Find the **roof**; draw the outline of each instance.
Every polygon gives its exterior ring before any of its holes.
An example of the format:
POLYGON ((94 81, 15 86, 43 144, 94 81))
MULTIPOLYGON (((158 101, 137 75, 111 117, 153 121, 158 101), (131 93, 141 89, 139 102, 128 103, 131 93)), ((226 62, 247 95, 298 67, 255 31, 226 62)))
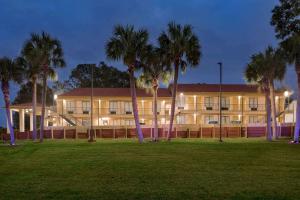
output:
MULTIPOLYGON (((9 107, 13 108, 32 108, 33 106, 32 107, 32 102, 27 102, 29 103, 25 103, 13 104, 9 107)), ((36 103, 36 107, 41 107, 43 106, 39 103, 36 103)))
MULTIPOLYGON (((121 97, 131 97, 130 88, 94 88, 93 90, 93 94, 94 96, 107 97, 112 97, 116 96, 121 97)), ((68 92, 58 95, 59 97, 66 96, 90 96, 91 94, 91 88, 76 88, 68 92)), ((159 88, 158 91, 158 97, 171 97, 171 95, 170 91, 166 88, 159 88)), ((151 92, 148 92, 144 89, 136 89, 137 97, 152 97, 152 96, 151 92)))
MULTIPOLYGON (((219 92, 219 84, 210 84, 200 83, 198 84, 178 84, 177 92, 194 92, 198 93, 205 92, 219 92)), ((93 90, 94 96, 107 97, 112 97, 116 96, 121 97, 131 97, 130 88, 94 88, 93 90)), ((247 93, 259 93, 260 91, 258 85, 236 84, 222 84, 222 92, 226 92, 247 93)), ((91 96, 91 88, 76 88, 72 90, 59 95, 59 97, 72 96, 91 96)), ((167 88, 158 88, 158 97, 171 97, 171 92, 172 84, 167 88)), ((148 92, 144 89, 137 89, 137 97, 152 97, 151 92, 148 92)))
MULTIPOLYGON (((219 84, 210 84, 200 83, 198 84, 178 84, 177 91, 180 92, 219 92, 219 84)), ((238 84, 222 84, 222 92, 233 92, 242 93, 240 92, 249 93, 256 93, 260 92, 259 89, 260 88, 256 85, 238 84)), ((169 86, 172 87, 172 85, 169 86)))

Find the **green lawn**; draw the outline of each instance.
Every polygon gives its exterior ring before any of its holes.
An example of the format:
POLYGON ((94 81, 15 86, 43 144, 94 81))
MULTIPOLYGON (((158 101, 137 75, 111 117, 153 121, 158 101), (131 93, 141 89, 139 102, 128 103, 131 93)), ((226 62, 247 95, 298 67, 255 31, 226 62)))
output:
POLYGON ((148 199, 211 199, 215 200, 230 199, 277 199, 281 200, 288 199, 300 199, 300 145, 290 145, 285 141, 268 143, 261 139, 232 139, 220 144, 215 140, 188 140, 183 139, 167 142, 138 144, 135 140, 99 140, 91 145, 84 140, 75 141, 71 140, 62 140, 46 141, 42 144, 29 142, 20 142, 18 147, 12 148, 2 145, 0 147, 0 199, 148 199))

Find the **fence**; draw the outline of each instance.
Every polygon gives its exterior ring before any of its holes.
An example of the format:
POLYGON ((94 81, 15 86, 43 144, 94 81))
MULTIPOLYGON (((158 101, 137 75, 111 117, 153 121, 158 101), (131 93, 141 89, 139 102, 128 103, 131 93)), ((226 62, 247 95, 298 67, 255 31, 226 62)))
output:
MULTIPOLYGON (((217 126, 177 126, 171 133, 171 138, 218 138, 220 135, 220 128, 217 126)), ((266 137, 266 126, 227 126, 222 128, 222 137, 227 138, 237 138, 244 137, 248 138, 255 137, 266 137)), ((84 127, 66 127, 62 128, 55 128, 49 129, 44 131, 44 139, 87 139, 89 135, 89 129, 84 127)), ((136 129, 132 127, 94 127, 94 133, 96 138, 136 138, 136 129)), ((281 137, 293 137, 294 125, 282 125, 277 127, 278 128, 278 132, 281 137)), ((18 140, 32 139, 32 131, 28 131, 24 132, 16 132, 14 137, 18 140)), ((152 127, 143 127, 142 130, 145 138, 151 138, 154 131, 152 127)), ((160 127, 158 130, 158 134, 160 138, 165 138, 167 135, 167 127, 160 127)), ((2 134, 0 138, 4 141, 8 141, 10 138, 10 134, 2 134)), ((37 134, 37 138, 39 138, 39 131, 37 134)))

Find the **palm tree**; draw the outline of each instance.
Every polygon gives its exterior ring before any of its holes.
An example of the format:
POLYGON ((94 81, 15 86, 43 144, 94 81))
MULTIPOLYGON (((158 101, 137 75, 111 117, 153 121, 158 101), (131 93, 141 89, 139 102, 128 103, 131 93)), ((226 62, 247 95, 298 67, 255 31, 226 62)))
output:
POLYGON ((170 140, 171 132, 173 127, 173 123, 175 111, 175 106, 177 87, 179 68, 183 71, 185 71, 187 66, 195 67, 199 64, 201 55, 201 48, 200 43, 198 37, 194 34, 190 25, 186 25, 182 26, 173 22, 168 24, 168 30, 162 33, 159 38, 159 43, 162 50, 169 60, 174 66, 174 72, 172 94, 172 102, 171 109, 170 124, 167 139, 170 140))
POLYGON ((136 69, 141 67, 141 61, 142 57, 146 54, 148 47, 148 33, 145 29, 140 29, 136 31, 132 25, 123 26, 117 25, 114 29, 113 36, 109 40, 106 45, 106 54, 109 59, 114 60, 122 60, 124 64, 127 68, 130 78, 130 85, 132 100, 132 104, 137 133, 140 144, 143 142, 143 135, 139 121, 138 111, 137 104, 136 89, 134 73, 136 69))
POLYGON ((153 97, 153 106, 154 120, 153 118, 154 126, 154 132, 153 136, 152 141, 158 141, 158 130, 157 109, 157 95, 160 82, 167 83, 168 83, 170 76, 171 70, 170 66, 166 61, 168 60, 164 59, 164 55, 161 50, 162 49, 156 48, 150 48, 148 52, 144 62, 143 63, 142 73, 138 79, 138 83, 140 86, 148 89, 149 87, 152 91, 153 97))
MULTIPOLYGON (((65 67, 65 62, 63 58, 63 53, 60 41, 51 37, 51 36, 43 31, 41 35, 35 34, 36 33, 31 34, 31 38, 25 43, 22 53, 24 58, 26 59, 30 66, 28 70, 30 78, 34 84, 34 88, 36 87, 36 82, 39 77, 42 81, 42 98, 41 100, 42 104, 40 126, 40 142, 44 141, 43 140, 44 123, 45 113, 46 95, 47 81, 48 77, 53 78, 56 76, 55 72, 55 68, 60 67, 65 67)), ((36 104, 36 89, 34 89, 33 99, 33 108, 36 104)), ((34 123, 34 129, 36 129, 36 125, 34 123)), ((36 130, 34 130, 34 134, 36 134, 36 130)))
POLYGON ((300 32, 299 34, 289 38, 285 40, 280 44, 284 51, 286 55, 288 65, 289 64, 294 64, 296 73, 297 75, 298 94, 297 98, 296 123, 294 133, 294 140, 292 140, 296 143, 299 143, 300 122, 300 32))
POLYGON ((18 65, 17 65, 15 61, 9 58, 5 57, 4 57, 0 59, 0 74, 1 88, 3 93, 6 111, 6 115, 8 123, 8 128, 10 132, 10 144, 15 146, 14 130, 12 126, 12 119, 11 121, 12 116, 10 114, 10 98, 9 85, 10 81, 13 81, 19 83, 22 81, 22 68, 18 65))
POLYGON ((270 91, 268 85, 268 81, 265 75, 266 74, 265 69, 263 54, 259 53, 260 54, 255 54, 251 56, 251 61, 247 65, 244 74, 246 81, 251 84, 256 84, 258 85, 260 90, 265 92, 266 103, 267 119, 267 132, 266 134, 267 140, 272 141, 272 137, 271 118, 271 110, 270 95, 270 91))
POLYGON ((272 15, 271 24, 275 27, 276 37, 281 40, 280 46, 284 49, 287 57, 287 62, 290 64, 294 64, 297 77, 298 93, 297 100, 296 123, 294 133, 294 143, 299 143, 300 121, 300 26, 299 13, 300 7, 299 0, 280 0, 280 5, 276 5, 272 11, 272 15))
MULTIPOLYGON (((248 64, 245 74, 248 81, 252 81, 256 82, 260 85, 266 90, 266 93, 269 93, 269 98, 266 98, 267 106, 267 113, 270 109, 269 104, 270 101, 271 107, 272 129, 273 138, 278 138, 277 131, 276 112, 275 97, 274 80, 281 80, 284 78, 286 67, 284 58, 282 52, 278 49, 274 49, 269 46, 264 53, 260 53, 252 56, 252 60, 250 64, 248 64)), ((271 118, 270 117, 268 112, 267 119, 271 118)))
POLYGON ((274 138, 278 138, 277 129, 276 110, 275 99, 275 92, 274 81, 277 80, 283 80, 285 73, 286 69, 285 60, 282 53, 280 49, 273 49, 273 48, 269 46, 265 51, 264 56, 266 60, 266 63, 265 63, 267 71, 266 72, 268 77, 268 84, 270 92, 271 108, 272 124, 273 136, 274 138))

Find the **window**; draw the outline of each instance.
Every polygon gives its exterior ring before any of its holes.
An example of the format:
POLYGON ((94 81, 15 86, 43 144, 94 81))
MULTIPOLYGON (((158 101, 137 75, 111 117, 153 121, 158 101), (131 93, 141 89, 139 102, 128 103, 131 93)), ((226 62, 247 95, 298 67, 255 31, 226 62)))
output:
POLYGON ((183 115, 178 115, 176 119, 177 119, 177 124, 185 124, 185 116, 183 115))
POLYGON ((124 110, 125 114, 132 114, 132 103, 130 102, 124 102, 124 110))
POLYGON ((179 97, 178 98, 177 105, 179 109, 184 109, 185 105, 185 98, 183 94, 184 93, 180 93, 179 97))
POLYGON ((82 119, 82 126, 90 126, 90 120, 84 119, 82 119))
POLYGON ((109 104, 109 108, 110 114, 116 114, 117 112, 118 102, 116 101, 110 101, 109 104))
POLYGON ((258 118, 257 116, 251 115, 253 116, 249 116, 249 124, 252 124, 259 123, 258 118))
POLYGON ((125 120, 125 125, 128 126, 134 126, 135 124, 134 120, 125 120))
POLYGON ((256 97, 249 97, 249 107, 252 111, 256 111, 258 107, 258 98, 256 97))
POLYGON ((204 104, 206 108, 206 110, 212 110, 213 106, 213 97, 205 97, 204 100, 204 104))
POLYGON ((72 101, 66 101, 66 109, 68 114, 73 114, 75 109, 74 102, 72 101))
POLYGON ((221 100, 221 106, 222 110, 229 110, 230 104, 230 99, 227 97, 222 97, 221 100))
MULTIPOLYGON (((161 102, 157 101, 157 114, 160 114, 161 108, 161 102)), ((153 108, 153 114, 154 112, 154 102, 153 105, 152 103, 153 106, 152 110, 153 108)))
POLYGON ((91 106, 90 101, 82 101, 82 108, 83 114, 89 114, 90 112, 91 106))
POLYGON ((215 122, 214 117, 215 116, 209 115, 207 117, 206 115, 204 119, 205 123, 206 124, 210 124, 214 122, 215 122))
POLYGON ((222 116, 222 124, 229 124, 230 122, 230 117, 228 116, 222 116))

